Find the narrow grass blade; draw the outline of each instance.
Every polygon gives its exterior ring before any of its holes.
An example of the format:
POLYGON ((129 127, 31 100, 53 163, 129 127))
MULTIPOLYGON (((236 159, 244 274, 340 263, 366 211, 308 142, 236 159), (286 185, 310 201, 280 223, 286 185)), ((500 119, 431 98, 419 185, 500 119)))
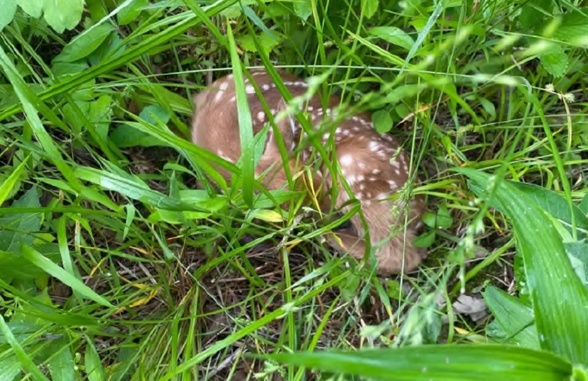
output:
POLYGON ((535 319, 541 347, 569 359, 574 363, 588 363, 588 292, 575 272, 566 253, 560 237, 549 217, 531 198, 506 181, 501 181, 495 177, 475 170, 462 168, 455 170, 471 178, 478 185, 472 188, 477 194, 509 217, 512 222, 517 243, 517 248, 523 255, 526 276, 533 305, 535 319))
POLYGON ((156 191, 150 189, 141 184, 115 174, 92 168, 81 167, 77 169, 75 173, 82 179, 104 187, 106 189, 118 192, 132 199, 147 203, 152 206, 162 209, 181 211, 189 211, 206 212, 206 210, 187 204, 156 191))
POLYGON ((572 373, 572 365, 559 357, 549 353, 511 346, 493 345, 431 345, 389 349, 374 349, 351 352, 306 352, 277 354, 266 356, 270 360, 307 367, 324 371, 368 377, 375 380, 390 381, 416 380, 459 381, 505 380, 512 381, 560 381, 568 379, 572 373))
POLYGON ((23 170, 28 162, 30 156, 29 154, 22 162, 4 182, 0 186, 0 204, 1 206, 13 189, 23 170))
POLYGON ((239 135, 241 146, 241 156, 240 160, 242 170, 241 174, 243 179, 243 198, 247 205, 251 207, 253 203, 253 189, 254 169, 255 165, 254 160, 254 141, 252 120, 246 93, 243 73, 242 68, 230 22, 227 22, 227 34, 235 84, 236 102, 238 115, 239 129, 239 135))
POLYGON ((74 290, 81 295, 101 305, 108 307, 114 307, 109 301, 94 291, 72 275, 34 249, 23 244, 21 247, 23 257, 29 261, 34 265, 42 269, 46 272, 74 290))

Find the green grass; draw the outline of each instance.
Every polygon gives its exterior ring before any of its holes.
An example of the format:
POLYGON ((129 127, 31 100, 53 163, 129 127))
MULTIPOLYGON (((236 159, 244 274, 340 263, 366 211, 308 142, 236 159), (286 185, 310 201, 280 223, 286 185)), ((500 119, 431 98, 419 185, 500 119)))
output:
MULTIPOLYGON (((497 379, 496 372, 513 380, 584 378, 588 361, 586 268, 588 115, 585 40, 588 10, 580 2, 539 0, 515 4, 509 1, 288 1, 199 1, 155 2, 89 1, 80 21, 79 0, 71 0, 57 19, 48 7, 43 15, 18 7, 0 17, 0 236, 0 380, 161 380, 328 379, 339 371, 379 379, 475 379, 497 379), (413 171, 419 176, 412 192, 427 197, 428 211, 420 242, 430 250, 425 264, 415 273, 388 279, 375 277, 369 266, 338 255, 326 245, 323 237, 335 224, 330 216, 318 217, 297 191, 266 191, 252 179, 252 168, 233 165, 190 143, 191 95, 224 73, 258 66, 285 70, 310 79, 320 97, 336 93, 355 108, 371 111, 377 130, 394 135, 411 154, 413 171), (481 320, 461 311, 457 303, 464 294, 484 299, 489 311, 481 320), (213 162, 236 174, 227 183, 214 171, 213 162), (390 347, 382 352, 348 351, 390 347)), ((256 138, 244 135, 250 158, 255 156, 256 138)))

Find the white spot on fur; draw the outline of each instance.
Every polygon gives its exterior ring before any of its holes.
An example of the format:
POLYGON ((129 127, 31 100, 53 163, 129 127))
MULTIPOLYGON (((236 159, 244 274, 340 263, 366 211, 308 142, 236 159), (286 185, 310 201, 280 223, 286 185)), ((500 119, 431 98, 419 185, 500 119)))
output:
POLYGON ((348 154, 344 154, 340 159, 341 166, 342 165, 348 167, 352 165, 354 160, 352 155, 348 154))
POLYGON ((247 85, 245 89, 246 93, 249 94, 255 94, 255 88, 251 85, 247 85))
POLYGON ((375 152, 379 150, 380 148, 380 144, 377 142, 372 140, 371 142, 370 140, 368 147, 371 152, 375 152))
POLYGON ((265 121, 265 113, 263 111, 259 111, 257 114, 257 117, 258 121, 263 122, 265 121))
POLYGON ((272 87, 268 84, 264 84, 262 85, 262 89, 263 91, 267 91, 272 87))

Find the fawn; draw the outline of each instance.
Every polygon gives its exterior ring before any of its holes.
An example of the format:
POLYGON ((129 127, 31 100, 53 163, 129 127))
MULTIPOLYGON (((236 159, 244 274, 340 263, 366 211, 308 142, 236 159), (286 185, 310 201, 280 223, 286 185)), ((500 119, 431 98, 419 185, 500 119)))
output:
MULTIPOLYGON (((329 173, 323 165, 312 181, 322 183, 328 189, 332 189, 335 181, 334 207, 344 212, 350 210, 349 200, 355 198, 359 203, 368 228, 371 245, 374 249, 379 274, 386 275, 415 270, 425 253, 414 246, 412 242, 420 225, 420 218, 424 210, 424 201, 418 197, 408 201, 398 198, 398 192, 409 180, 408 156, 391 136, 377 133, 372 124, 369 113, 361 113, 337 119, 337 109, 341 100, 335 96, 330 96, 328 104, 324 106, 319 97, 312 94, 302 107, 315 131, 330 120, 333 128, 327 129, 322 136, 322 143, 326 150, 330 150, 340 169, 340 175, 329 173), (341 183, 343 178, 352 192, 351 197, 341 183)), ((217 80, 205 90, 194 96, 195 113, 192 122, 192 142, 235 164, 240 159, 241 153, 234 76, 230 74, 217 80)), ((302 149, 298 158, 293 154, 307 136, 270 76, 266 71, 254 71, 251 75, 257 86, 257 91, 247 78, 244 84, 252 120, 254 134, 259 133, 270 120, 259 98, 263 97, 275 119, 275 124, 290 155, 288 164, 294 174, 309 162, 314 148, 310 146, 302 149)), ((255 169, 257 177, 263 175, 261 182, 270 190, 287 185, 286 175, 274 133, 270 127, 262 155, 255 169)), ((366 245, 364 227, 360 216, 356 214, 351 217, 349 225, 337 230, 327 238, 328 243, 337 250, 359 259, 364 257, 366 245)), ((309 90, 306 82, 292 75, 280 73, 284 85, 293 97, 304 97, 309 90)), ((226 179, 230 179, 230 172, 217 168, 226 179)), ((331 199, 326 195, 322 204, 331 199)))

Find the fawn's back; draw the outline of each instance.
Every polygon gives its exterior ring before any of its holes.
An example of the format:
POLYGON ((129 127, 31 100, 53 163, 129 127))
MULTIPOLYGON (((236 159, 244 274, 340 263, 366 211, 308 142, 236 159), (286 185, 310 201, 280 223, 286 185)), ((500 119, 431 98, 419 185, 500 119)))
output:
MULTIPOLYGON (((331 174, 322 164, 314 178, 314 182, 322 182, 329 190, 336 184, 338 190, 332 201, 325 195, 324 201, 334 202, 334 207, 346 213, 351 207, 347 202, 354 198, 360 203, 363 216, 369 230, 370 243, 375 250, 379 274, 389 274, 412 270, 417 267, 423 254, 412 243, 424 205, 420 198, 408 201, 398 193, 409 181, 409 161, 407 155, 391 136, 378 134, 373 127, 369 115, 364 113, 339 118, 337 110, 341 100, 333 95, 325 106, 318 96, 313 96, 304 103, 303 109, 313 127, 322 133, 321 142, 329 156, 322 160, 331 160, 338 165, 340 172, 331 174), (343 187, 343 179, 352 191, 350 195, 343 187)), ((234 76, 228 75, 216 81, 205 90, 194 97, 196 111, 193 119, 192 141, 198 145, 233 163, 237 162, 241 154, 234 76)), ((283 113, 287 105, 270 76, 264 70, 251 73, 259 91, 246 79, 245 86, 255 134, 262 130, 270 118, 264 110, 260 96, 265 100, 273 117, 285 115, 275 121, 289 156, 289 166, 293 173, 301 166, 309 165, 315 151, 311 145, 305 145, 298 156, 292 154, 307 136, 292 114, 283 113)), ((261 182, 271 190, 287 185, 281 157, 273 131, 270 127, 263 153, 256 168, 256 176, 264 175, 261 182)), ((350 219, 351 225, 328 237, 329 243, 339 251, 346 252, 357 258, 362 258, 365 252, 366 236, 360 214, 356 214, 350 219)), ((308 92, 307 83, 294 76, 280 73, 284 84, 293 97, 303 96, 308 92)), ((230 174, 222 169, 218 168, 221 174, 228 179, 230 174)))

